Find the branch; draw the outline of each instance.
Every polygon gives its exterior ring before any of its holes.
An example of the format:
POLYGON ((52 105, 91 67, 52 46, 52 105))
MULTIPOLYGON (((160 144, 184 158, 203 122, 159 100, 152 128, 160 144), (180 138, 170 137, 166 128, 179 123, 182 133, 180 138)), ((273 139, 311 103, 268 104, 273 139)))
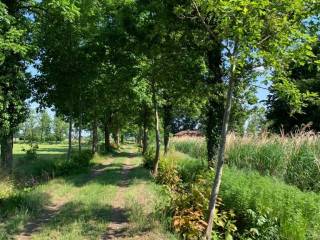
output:
POLYGON ((269 92, 269 89, 264 87, 253 84, 251 84, 251 86, 265 90, 268 90, 269 92))
POLYGON ((214 33, 206 23, 205 20, 201 14, 197 5, 194 0, 192 0, 192 2, 197 12, 197 14, 201 21, 204 26, 208 32, 211 36, 211 37, 215 38, 215 34, 214 33))
POLYGON ((260 45, 266 41, 270 38, 271 38, 271 35, 269 35, 267 36, 258 43, 258 45, 260 45))

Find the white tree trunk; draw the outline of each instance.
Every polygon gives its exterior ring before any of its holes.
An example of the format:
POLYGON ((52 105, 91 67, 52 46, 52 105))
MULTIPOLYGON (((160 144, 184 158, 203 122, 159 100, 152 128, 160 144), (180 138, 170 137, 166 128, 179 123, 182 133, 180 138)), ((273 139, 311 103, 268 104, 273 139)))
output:
POLYGON ((235 83, 235 64, 232 68, 232 74, 229 81, 227 100, 225 109, 224 114, 221 135, 220 144, 219 149, 214 182, 212 186, 212 190, 210 199, 209 210, 209 214, 208 225, 206 230, 206 234, 205 236, 207 240, 210 240, 212 237, 212 231, 215 212, 216 204, 217 199, 221 183, 221 181, 225 156, 226 138, 227 140, 228 127, 231 111, 233 94, 235 83))

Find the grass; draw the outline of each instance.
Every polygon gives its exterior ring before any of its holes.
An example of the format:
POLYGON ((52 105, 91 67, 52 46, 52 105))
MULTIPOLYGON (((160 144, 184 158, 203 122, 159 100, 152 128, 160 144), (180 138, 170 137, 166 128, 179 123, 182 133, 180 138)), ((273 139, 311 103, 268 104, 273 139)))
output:
MULTIPOLYGON (((276 178, 268 176, 262 176, 257 171, 226 166, 224 172, 220 193, 223 205, 219 206, 219 210, 234 211, 235 215, 235 223, 238 229, 237 234, 241 235, 243 239, 279 239, 312 240, 318 240, 320 235, 320 195, 313 192, 303 192, 296 187, 288 185, 276 178), (253 237, 250 231, 254 228, 261 235, 253 237)), ((189 157, 179 153, 172 152, 164 159, 162 159, 159 176, 171 176, 174 168, 182 180, 187 194, 187 198, 182 198, 187 209, 196 209, 200 208, 202 212, 206 213, 213 179, 214 179, 214 171, 200 169, 197 172, 194 167, 195 159, 189 157), (182 176, 187 173, 192 176, 198 174, 197 178, 191 177, 187 178, 182 176), (189 206, 188 202, 195 197, 194 206, 189 206), (165 167, 169 164, 175 167, 165 167)), ((167 185, 172 184, 170 181, 165 182, 161 181, 167 185)), ((199 159, 197 164, 201 167, 199 159)), ((184 204, 180 200, 179 204, 184 204)))
MULTIPOLYGON (((320 192, 320 137, 306 133, 300 133, 290 137, 286 137, 274 135, 271 136, 265 135, 255 137, 251 136, 240 137, 233 134, 228 135, 226 154, 226 162, 229 166, 233 166, 242 169, 248 169, 258 171, 261 175, 273 176, 298 187, 302 190, 320 192)), ((177 138, 173 140, 173 144, 176 150, 183 152, 202 161, 206 161, 206 146, 205 139, 201 138, 177 138)))
MULTIPOLYGON (((13 175, 15 176, 15 180, 17 180, 17 184, 24 186, 32 186, 42 181, 47 181, 57 176, 68 174, 71 171, 73 166, 67 162, 67 158, 66 158, 68 146, 65 144, 38 144, 35 153, 27 154, 27 150, 31 149, 31 146, 27 144, 14 144, 14 164, 13 175)), ((83 153, 88 150, 88 145, 83 145, 83 153)), ((77 155, 78 151, 77 149, 73 149, 74 157, 77 155)))
MULTIPOLYGON (((38 219, 44 211, 45 207, 52 204, 61 204, 59 211, 51 218, 41 226, 40 230, 36 232, 32 235, 32 239, 38 240, 43 239, 99 239, 106 231, 108 225, 112 219, 113 209, 113 203, 117 194, 119 181, 122 177, 122 166, 126 160, 136 165, 129 174, 129 183, 124 197, 126 204, 126 213, 130 222, 130 232, 133 236, 139 233, 146 233, 149 237, 148 239, 175 239, 175 237, 166 231, 160 221, 158 212, 159 206, 165 202, 166 196, 161 186, 157 185, 153 182, 149 172, 140 166, 142 159, 138 154, 133 159, 126 149, 121 152, 115 152, 108 156, 96 155, 92 161, 92 167, 102 170, 99 174, 93 177, 91 172, 86 171, 68 176, 60 177, 25 190, 17 190, 4 197, 0 202, 0 239, 11 239, 22 231, 27 222, 38 219), (105 169, 105 165, 106 157, 110 165, 105 169)), ((37 161, 42 161, 50 154, 54 160, 60 155, 65 146, 46 146, 40 145, 39 158, 37 161)), ((19 153, 19 147, 14 150, 19 153)), ((129 151, 135 151, 134 147, 129 151)))
MULTIPOLYGON (((279 225, 279 233, 282 239, 319 239, 320 233, 320 195, 311 192, 309 193, 302 192, 295 187, 289 186, 284 183, 269 177, 264 177, 253 171, 240 170, 233 168, 226 168, 224 174, 220 193, 226 208, 234 209, 238 216, 245 216, 250 209, 261 215, 269 216, 268 218, 276 219, 279 225)), ((212 175, 208 179, 209 183, 213 180, 212 175)))

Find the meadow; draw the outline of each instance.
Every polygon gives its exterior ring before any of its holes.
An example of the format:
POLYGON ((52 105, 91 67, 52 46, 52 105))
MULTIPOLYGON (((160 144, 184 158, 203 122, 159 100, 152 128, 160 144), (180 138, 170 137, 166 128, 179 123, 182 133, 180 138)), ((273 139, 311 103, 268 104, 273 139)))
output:
MULTIPOLYGON (((222 182, 214 228, 214 239, 279 239, 318 240, 320 235, 320 203, 319 185, 320 181, 319 154, 319 137, 314 135, 302 134, 292 137, 269 136, 251 137, 238 137, 233 134, 229 134, 226 152, 227 159, 222 182)), ((197 239, 201 237, 206 227, 208 201, 214 176, 214 171, 207 168, 205 139, 184 137, 186 138, 174 138, 171 143, 171 151, 166 155, 162 155, 160 163, 160 171, 156 180, 160 184, 166 185, 170 189, 172 200, 170 207, 167 212, 172 218, 171 226, 174 231, 178 232, 183 239, 197 239)), ((147 168, 154 151, 150 149, 145 158, 145 164, 147 168)))
MULTIPOLYGON (((304 133, 298 133, 290 137, 274 135, 246 136, 240 137, 233 134, 229 134, 227 139, 226 156, 226 162, 228 166, 238 168, 258 171, 261 175, 272 176, 289 184, 296 186, 302 190, 320 192, 320 136, 306 132, 304 133)), ((205 139, 201 138, 174 138, 172 144, 176 150, 188 154, 193 157, 201 160, 204 165, 206 165, 206 146, 205 139)))

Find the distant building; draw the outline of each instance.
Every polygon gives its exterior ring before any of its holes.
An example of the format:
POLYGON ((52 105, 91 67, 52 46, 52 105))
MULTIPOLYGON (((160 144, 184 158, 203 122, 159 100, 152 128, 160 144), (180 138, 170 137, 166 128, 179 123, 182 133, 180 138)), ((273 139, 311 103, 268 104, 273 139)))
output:
POLYGON ((186 131, 181 131, 175 134, 174 133, 174 137, 203 137, 203 135, 200 131, 192 130, 184 130, 186 131))

